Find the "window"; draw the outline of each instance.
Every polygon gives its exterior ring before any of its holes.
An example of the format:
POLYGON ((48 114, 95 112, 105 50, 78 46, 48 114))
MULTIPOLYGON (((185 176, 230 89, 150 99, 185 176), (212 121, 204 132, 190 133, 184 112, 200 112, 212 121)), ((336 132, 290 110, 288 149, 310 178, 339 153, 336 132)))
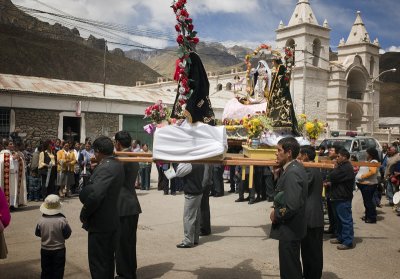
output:
POLYGON ((0 138, 7 138, 9 137, 10 129, 10 109, 6 109, 0 108, 0 138))

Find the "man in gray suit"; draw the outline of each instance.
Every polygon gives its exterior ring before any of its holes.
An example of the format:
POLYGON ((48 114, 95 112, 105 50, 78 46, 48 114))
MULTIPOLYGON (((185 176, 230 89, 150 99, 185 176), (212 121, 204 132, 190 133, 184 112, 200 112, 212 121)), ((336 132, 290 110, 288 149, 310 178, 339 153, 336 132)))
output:
POLYGON ((114 257, 116 237, 119 221, 119 217, 117 207, 117 203, 121 188, 124 182, 124 170, 122 164, 116 160, 113 154, 114 145, 111 139, 104 136, 100 136, 93 142, 93 147, 98 164, 93 173, 88 183, 82 190, 79 196, 80 200, 83 204, 80 216, 83 226, 88 232, 88 254, 91 277, 95 279, 101 278, 108 279, 114 278, 114 257))
MULTIPOLYGON (((118 231, 116 250, 116 266, 117 278, 136 279, 137 261, 136 252, 137 228, 139 215, 142 211, 140 206, 134 186, 139 170, 139 164, 136 162, 126 162, 124 165, 125 178, 123 186, 121 189, 118 201, 118 208, 120 223, 118 231)), ((115 134, 115 147, 117 151, 131 152, 130 146, 132 139, 130 135, 127 131, 120 131, 115 134)))
POLYGON ((271 238, 279 240, 279 251, 280 273, 281 278, 286 279, 302 279, 302 271, 300 259, 300 248, 301 240, 306 234, 307 225, 305 217, 305 205, 307 197, 307 174, 303 166, 296 159, 299 153, 300 147, 296 139, 292 137, 287 137, 282 139, 278 142, 276 155, 279 166, 283 168, 283 172, 280 177, 277 183, 277 193, 274 199, 274 210, 271 212, 270 217, 272 224, 270 236, 271 238))
MULTIPOLYGON (((323 238, 324 220, 322 202, 322 195, 323 181, 320 169, 316 168, 307 168, 306 170, 308 177, 308 195, 306 203, 305 213, 307 224, 307 233, 301 242, 301 255, 303 266, 303 275, 305 279, 318 279, 322 277, 323 261, 323 238)), ((304 162, 314 161, 316 153, 314 147, 307 145, 309 146, 302 146, 300 152, 300 160, 304 162)))

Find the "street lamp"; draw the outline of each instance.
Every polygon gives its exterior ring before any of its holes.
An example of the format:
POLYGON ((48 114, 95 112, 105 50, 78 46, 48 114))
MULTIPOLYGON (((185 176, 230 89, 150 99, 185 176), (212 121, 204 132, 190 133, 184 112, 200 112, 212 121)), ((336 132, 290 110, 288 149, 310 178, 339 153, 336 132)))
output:
POLYGON ((375 94, 374 88, 374 84, 377 79, 384 74, 388 72, 396 72, 397 70, 396 68, 392 68, 384 71, 379 74, 379 75, 372 79, 371 84, 371 97, 372 113, 371 130, 371 135, 374 135, 374 126, 375 122, 374 105, 374 92, 375 94))

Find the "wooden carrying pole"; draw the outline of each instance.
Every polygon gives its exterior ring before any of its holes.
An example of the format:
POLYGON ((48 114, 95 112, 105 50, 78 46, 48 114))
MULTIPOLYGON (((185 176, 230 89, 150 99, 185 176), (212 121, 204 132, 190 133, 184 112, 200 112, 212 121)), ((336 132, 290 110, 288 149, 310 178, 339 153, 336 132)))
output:
MULTIPOLYGON (((187 161, 177 160, 161 161, 163 160, 153 160, 151 153, 136 152, 115 152, 119 160, 123 162, 148 162, 159 161, 167 163, 183 163, 206 164, 221 164, 230 166, 234 166, 238 165, 243 166, 277 166, 276 160, 271 160, 255 159, 244 157, 243 155, 227 153, 225 157, 217 159, 217 158, 187 161)), ((304 167, 330 169, 334 168, 334 164, 327 160, 326 161, 316 162, 303 162, 304 167)), ((378 163, 362 162, 355 162, 351 161, 353 166, 363 166, 378 167, 381 165, 378 163)))

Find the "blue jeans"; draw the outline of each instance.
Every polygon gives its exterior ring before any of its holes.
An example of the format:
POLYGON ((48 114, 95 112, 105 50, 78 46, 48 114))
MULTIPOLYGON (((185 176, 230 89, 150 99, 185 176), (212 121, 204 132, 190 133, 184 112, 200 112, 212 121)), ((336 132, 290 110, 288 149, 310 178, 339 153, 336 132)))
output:
POLYGON ((386 196, 390 203, 393 203, 393 199, 394 191, 395 191, 393 186, 390 180, 390 178, 387 182, 386 189, 386 196))
POLYGON ((149 190, 150 188, 150 177, 151 165, 149 165, 142 168, 140 168, 139 173, 140 171, 141 185, 141 189, 144 190, 149 190))
POLYGON ((333 203, 334 209, 336 213, 337 220, 337 239, 343 244, 347 246, 353 246, 354 233, 352 213, 352 201, 344 200, 334 200, 333 203))
POLYGON ((363 199, 363 201, 365 209, 365 218, 371 221, 377 222, 376 221, 377 214, 376 211, 376 205, 374 201, 374 195, 376 191, 377 193, 377 185, 369 185, 357 184, 358 187, 361 191, 363 199))

